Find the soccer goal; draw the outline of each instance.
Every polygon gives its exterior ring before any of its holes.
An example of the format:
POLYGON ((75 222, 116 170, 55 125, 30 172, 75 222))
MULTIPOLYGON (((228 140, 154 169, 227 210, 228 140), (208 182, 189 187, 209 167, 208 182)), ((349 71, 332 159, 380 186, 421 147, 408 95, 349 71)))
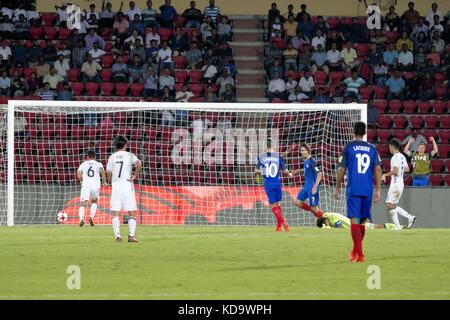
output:
MULTIPOLYGON (((254 175, 257 154, 265 151, 268 136, 272 138, 274 149, 284 156, 290 170, 302 169, 302 162, 299 145, 303 142, 310 144, 312 153, 325 174, 320 193, 322 211, 344 212, 344 197, 336 201, 332 197, 338 161, 344 145, 352 139, 352 125, 359 120, 366 121, 366 106, 361 104, 242 104, 111 102, 76 101, 72 102, 50 101, 28 101, 10 100, 8 106, 0 106, 0 144, 2 149, 0 167, 0 224, 55 224, 58 212, 67 212, 67 223, 78 223, 78 214, 80 186, 75 172, 83 160, 85 151, 89 149, 95 150, 98 159, 105 167, 109 155, 113 152, 112 141, 116 135, 125 135, 129 141, 129 150, 143 161, 143 169, 135 186, 138 209, 138 222, 144 224, 273 225, 274 218, 268 205, 262 181, 254 175)), ((283 178, 283 207, 285 216, 291 225, 307 226, 314 223, 313 215, 294 206, 294 201, 302 183, 302 177, 300 173, 292 178, 283 178)), ((110 224, 109 196, 112 188, 102 186, 96 217, 96 224, 110 224)))

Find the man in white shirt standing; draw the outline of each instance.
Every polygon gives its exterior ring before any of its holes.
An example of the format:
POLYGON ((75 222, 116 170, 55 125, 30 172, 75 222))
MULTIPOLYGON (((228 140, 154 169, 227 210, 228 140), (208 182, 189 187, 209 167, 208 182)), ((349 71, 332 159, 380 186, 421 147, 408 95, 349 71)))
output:
POLYGON ((173 70, 172 50, 168 46, 168 45, 167 41, 162 41, 162 45, 159 51, 158 50, 158 55, 160 62, 160 68, 163 69, 169 69, 173 70))
POLYGON ((126 151, 128 144, 127 138, 123 136, 118 136, 113 140, 117 151, 109 157, 107 168, 107 174, 112 186, 112 191, 110 203, 110 207, 112 212, 112 223, 115 238, 117 242, 122 242, 120 231, 120 222, 119 217, 122 210, 128 212, 129 218, 128 224, 129 228, 128 242, 139 242, 135 237, 136 225, 136 213, 137 207, 134 186, 134 182, 138 177, 142 167, 142 162, 133 154, 126 151))
POLYGON ((141 16, 141 11, 139 7, 137 7, 134 1, 130 1, 129 4, 129 10, 124 13, 129 17, 129 21, 133 21, 134 19, 135 14, 139 14, 140 18, 141 16))
POLYGON ((316 31, 316 36, 312 39, 311 44, 311 46, 315 49, 313 50, 317 50, 317 47, 319 44, 322 45, 322 48, 325 48, 326 40, 325 36, 323 36, 321 31, 322 30, 318 29, 316 31))
POLYGON ((275 98, 283 99, 285 95, 285 89, 286 91, 285 85, 285 81, 279 77, 279 73, 278 72, 274 72, 273 77, 273 79, 269 81, 268 96, 270 101, 271 101, 275 98))
POLYGON ((435 14, 439 16, 439 20, 441 23, 444 19, 444 17, 442 13, 438 8, 438 7, 437 3, 432 3, 431 8, 428 12, 425 19, 429 24, 429 26, 432 26, 433 24, 435 14))
POLYGON ((409 171, 409 167, 406 159, 404 155, 400 153, 401 144, 398 139, 392 139, 389 143, 389 148, 392 155, 390 165, 391 171, 382 176, 382 181, 385 182, 387 177, 391 177, 391 181, 390 186, 386 200, 386 205, 397 230, 402 229, 398 218, 398 214, 408 219, 408 224, 406 228, 409 229, 416 222, 416 217, 408 213, 408 212, 397 205, 402 195, 404 187, 404 173, 409 171))

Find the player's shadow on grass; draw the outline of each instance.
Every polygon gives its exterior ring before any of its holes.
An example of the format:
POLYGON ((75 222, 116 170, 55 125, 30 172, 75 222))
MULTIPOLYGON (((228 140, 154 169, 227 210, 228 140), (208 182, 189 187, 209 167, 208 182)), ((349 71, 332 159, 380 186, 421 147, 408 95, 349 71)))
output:
POLYGON ((249 267, 233 268, 229 268, 219 269, 218 271, 241 271, 262 270, 271 270, 278 269, 293 268, 314 267, 318 267, 316 266, 322 267, 326 265, 336 265, 349 264, 349 262, 345 260, 339 262, 324 263, 322 262, 306 264, 292 264, 288 265, 268 266, 255 266, 249 267))

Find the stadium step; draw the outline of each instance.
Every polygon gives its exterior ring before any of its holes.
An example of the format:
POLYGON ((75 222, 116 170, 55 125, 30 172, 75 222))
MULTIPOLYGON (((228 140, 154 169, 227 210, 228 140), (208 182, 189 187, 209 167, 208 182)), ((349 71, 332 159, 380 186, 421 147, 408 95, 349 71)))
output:
POLYGON ((245 68, 247 69, 260 70, 264 69, 264 64, 262 60, 250 60, 246 61, 238 60, 236 62, 236 66, 238 70, 244 69, 245 68))
MULTIPOLYGON (((235 32, 234 39, 234 41, 245 41, 258 42, 262 40, 263 40, 263 33, 261 32, 235 32)), ((254 30, 252 29, 245 29, 248 30, 254 30)), ((257 31, 256 28, 255 31, 257 31)))
POLYGON ((266 96, 266 87, 265 85, 261 87, 249 87, 251 88, 243 87, 239 87, 238 85, 237 92, 237 96, 240 97, 244 98, 245 97, 250 98, 254 98, 256 97, 261 98, 266 96))
POLYGON ((265 77, 264 75, 256 74, 244 74, 238 73, 237 78, 237 82, 240 84, 265 84, 266 82, 265 77))
POLYGON ((261 19, 256 18, 233 18, 233 27, 237 29, 246 28, 251 28, 262 29, 263 23, 261 19))

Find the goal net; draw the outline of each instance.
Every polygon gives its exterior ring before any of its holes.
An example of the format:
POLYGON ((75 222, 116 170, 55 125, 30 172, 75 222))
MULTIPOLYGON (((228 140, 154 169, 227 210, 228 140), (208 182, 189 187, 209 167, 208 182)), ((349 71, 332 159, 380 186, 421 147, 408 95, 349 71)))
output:
MULTIPOLYGON (((124 134, 129 140, 129 150, 143 161, 143 169, 135 186, 138 209, 138 222, 144 224, 272 225, 275 221, 266 198, 262 180, 254 175, 257 154, 265 151, 268 136, 272 138, 274 150, 284 155, 289 170, 302 169, 299 143, 307 142, 324 175, 320 191, 320 206, 323 211, 345 212, 344 196, 339 201, 332 198, 338 161, 344 145, 352 139, 352 127, 355 121, 366 119, 365 105, 353 104, 340 105, 288 104, 226 104, 184 103, 26 101, 10 100, 9 107, 1 106, 0 129, 0 144, 2 149, 0 167, 1 186, 0 191, 0 224, 55 224, 57 213, 62 211, 68 214, 68 223, 78 223, 78 210, 80 203, 80 184, 77 180, 76 170, 83 161, 87 149, 95 150, 98 159, 105 167, 109 156, 114 152, 112 141, 115 136, 124 134)), ((313 215, 294 206, 294 202, 302 184, 302 176, 300 172, 292 178, 283 178, 283 208, 287 221, 292 225, 308 226, 314 223, 313 215)), ((111 224, 109 201, 111 187, 102 187, 95 222, 99 224, 111 224)))

